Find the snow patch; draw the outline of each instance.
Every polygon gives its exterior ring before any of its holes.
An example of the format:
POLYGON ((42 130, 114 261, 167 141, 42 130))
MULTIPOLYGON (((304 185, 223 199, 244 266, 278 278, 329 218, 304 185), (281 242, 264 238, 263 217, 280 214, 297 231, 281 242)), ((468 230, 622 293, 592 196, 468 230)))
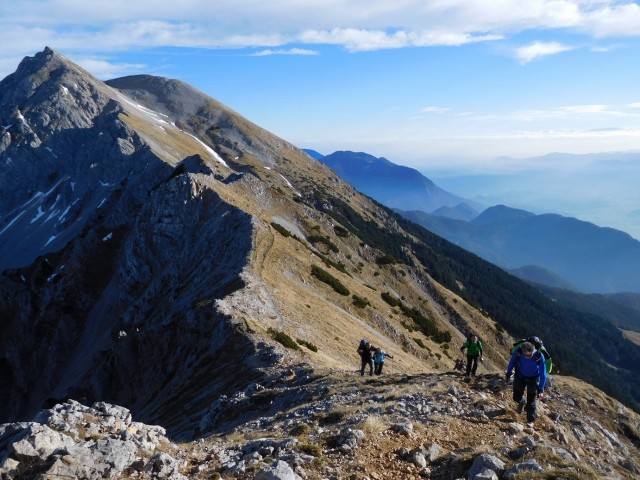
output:
POLYGON ((119 95, 120 99, 129 105, 136 109, 142 113, 146 116, 151 117, 155 121, 161 123, 169 124, 168 120, 168 116, 159 112, 157 112, 144 106, 140 104, 133 103, 123 95, 119 95))
POLYGON ((32 224, 35 222, 45 214, 40 205, 39 205, 37 209, 37 211, 36 216, 29 222, 32 224))
POLYGON ((288 181, 288 179, 281 174, 279 172, 279 174, 285 182, 289 188, 293 189, 293 185, 288 181))
POLYGON ((57 216, 60 212, 61 211, 57 209, 53 209, 46 219, 44 223, 48 222, 48 221, 57 216))
POLYGON ((47 246, 50 243, 57 238, 58 235, 53 235, 51 236, 50 236, 46 243, 43 246, 43 248, 47 246))
POLYGON ((182 132, 188 135, 194 139, 203 146, 203 148, 213 156, 215 160, 216 160, 220 163, 226 167, 228 167, 228 166, 221 156, 210 147, 203 142, 195 136, 187 132, 182 132))
POLYGON ((60 214, 59 218, 59 222, 61 223, 65 221, 66 216, 71 208, 71 205, 70 205, 60 214))

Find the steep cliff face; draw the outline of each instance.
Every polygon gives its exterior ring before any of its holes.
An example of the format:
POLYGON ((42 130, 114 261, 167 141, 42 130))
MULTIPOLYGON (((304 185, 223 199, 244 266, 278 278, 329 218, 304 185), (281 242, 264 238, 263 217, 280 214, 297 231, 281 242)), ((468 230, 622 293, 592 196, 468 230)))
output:
MULTIPOLYGON (((212 307, 216 301, 243 286, 242 273, 248 262, 254 228, 251 216, 222 199, 210 185, 212 170, 199 156, 187 158, 175 167, 156 156, 142 137, 118 117, 127 115, 115 92, 49 49, 21 63, 16 73, 2 81, 0 104, 2 131, 2 157, 0 174, 2 217, 0 240, 3 276, 0 285, 2 299, 1 382, 4 398, 0 415, 4 419, 20 419, 32 414, 49 398, 69 397, 93 399, 106 398, 131 406, 144 418, 164 418, 173 428, 185 423, 190 407, 183 399, 186 394, 195 403, 243 381, 261 377, 244 362, 258 351, 243 327, 212 307)), ((197 143, 185 134, 186 142, 197 143)))
MULTIPOLYGON (((301 362, 340 368, 357 364, 354 346, 363 335, 397 354, 408 372, 431 367, 426 362, 437 357, 419 349, 397 320, 389 321, 383 313, 389 306, 377 298, 370 300, 373 307, 354 313, 350 296, 343 297, 311 275, 312 263, 334 270, 353 293, 365 298, 377 289, 391 289, 416 304, 425 302, 425 281, 390 270, 380 272, 375 260, 382 255, 339 226, 326 212, 334 207, 313 192, 322 192, 347 203, 378 228, 399 229, 391 217, 304 153, 182 82, 147 76, 123 78, 104 84, 54 51, 48 49, 22 62, 16 72, 2 81, 0 92, 0 281, 0 386, 3 392, 0 421, 27 420, 41 408, 63 398, 108 401, 128 407, 142 420, 162 424, 173 435, 188 437, 196 432, 202 416, 221 395, 231 394, 259 380, 265 381, 281 367, 301 362), (291 352, 272 340, 269 333, 279 331, 321 348, 317 353, 291 352)), ((423 305, 435 319, 445 311, 444 297, 438 294, 423 305)))

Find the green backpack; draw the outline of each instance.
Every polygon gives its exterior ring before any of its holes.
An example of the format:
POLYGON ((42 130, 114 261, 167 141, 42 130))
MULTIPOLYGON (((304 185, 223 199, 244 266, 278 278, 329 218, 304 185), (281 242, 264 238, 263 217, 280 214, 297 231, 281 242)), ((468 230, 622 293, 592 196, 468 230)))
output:
POLYGON ((520 347, 523 343, 528 341, 534 345, 538 351, 539 351, 544 355, 545 359, 545 369, 548 374, 552 372, 553 366, 552 358, 544 346, 541 340, 537 336, 533 336, 526 339, 521 339, 514 342, 511 348, 510 352, 511 354, 520 347))

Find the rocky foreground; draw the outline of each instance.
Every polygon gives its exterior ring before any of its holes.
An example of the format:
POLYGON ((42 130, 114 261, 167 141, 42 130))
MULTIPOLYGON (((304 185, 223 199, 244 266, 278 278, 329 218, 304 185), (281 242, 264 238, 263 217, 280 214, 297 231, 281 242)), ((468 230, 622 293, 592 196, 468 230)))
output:
POLYGON ((221 397, 201 418, 199 439, 188 443, 173 443, 161 426, 151 426, 136 422, 126 408, 99 402, 89 407, 72 400, 40 412, 32 422, 0 425, 0 474, 3 479, 121 478, 150 479, 218 478, 287 480, 292 479, 517 479, 530 478, 631 479, 640 476, 640 417, 591 386, 569 377, 556 377, 540 408, 541 414, 533 429, 525 425, 525 416, 516 414, 507 388, 499 375, 482 375, 468 384, 458 374, 364 376, 342 372, 313 373, 291 368, 272 386, 255 385, 230 397, 221 397))

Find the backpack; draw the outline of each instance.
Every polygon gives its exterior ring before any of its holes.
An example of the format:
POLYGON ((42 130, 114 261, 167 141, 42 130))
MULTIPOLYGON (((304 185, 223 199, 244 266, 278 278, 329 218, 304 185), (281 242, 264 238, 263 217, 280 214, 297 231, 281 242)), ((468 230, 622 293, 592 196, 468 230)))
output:
POLYGON ((542 342, 538 337, 533 336, 526 339, 520 339, 513 343, 510 351, 511 355, 515 351, 519 349, 522 344, 527 341, 531 343, 535 346, 537 350, 543 354, 545 358, 545 367, 546 373, 551 373, 553 368, 553 363, 550 355, 544 346, 542 342))
POLYGON ((385 358, 385 352, 381 350, 377 350, 374 355, 374 362, 377 363, 383 363, 385 358))

